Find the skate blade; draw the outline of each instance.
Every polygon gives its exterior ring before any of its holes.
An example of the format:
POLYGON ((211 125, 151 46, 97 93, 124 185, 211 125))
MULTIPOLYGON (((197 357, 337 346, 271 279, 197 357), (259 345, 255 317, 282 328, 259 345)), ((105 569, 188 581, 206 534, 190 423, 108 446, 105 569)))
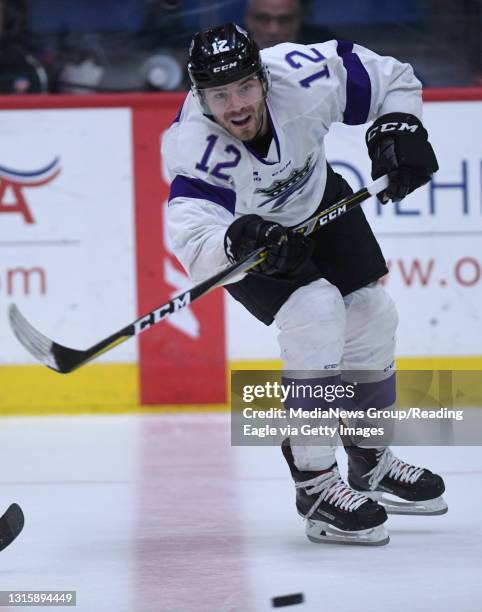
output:
POLYGON ((442 496, 431 500, 419 501, 399 501, 389 498, 382 492, 367 492, 366 495, 383 506, 388 514, 409 515, 420 515, 433 516, 446 514, 448 510, 448 506, 442 496))
POLYGON ((309 540, 314 543, 330 543, 369 546, 380 546, 388 544, 390 539, 387 530, 381 525, 373 528, 357 531, 343 531, 332 526, 325 522, 307 519, 306 524, 306 535, 309 540))

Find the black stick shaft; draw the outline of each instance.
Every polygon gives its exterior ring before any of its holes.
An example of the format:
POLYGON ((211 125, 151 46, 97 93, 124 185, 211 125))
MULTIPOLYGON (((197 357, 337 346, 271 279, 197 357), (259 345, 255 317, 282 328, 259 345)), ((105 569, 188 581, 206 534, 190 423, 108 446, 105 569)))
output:
MULTIPOLYGON (((266 248, 260 248, 241 261, 225 268, 210 278, 182 293, 85 350, 69 348, 54 342, 36 330, 23 316, 14 304, 10 305, 9 315, 12 328, 18 339, 33 356, 52 369, 61 373, 68 373, 80 367, 128 339, 145 331, 181 309, 186 307, 219 286, 239 280, 250 270, 263 261, 267 253, 266 248)), ((332 206, 290 230, 307 235, 330 223, 359 205, 365 200, 386 188, 388 184, 388 179, 385 175, 366 187, 332 205, 332 206)))

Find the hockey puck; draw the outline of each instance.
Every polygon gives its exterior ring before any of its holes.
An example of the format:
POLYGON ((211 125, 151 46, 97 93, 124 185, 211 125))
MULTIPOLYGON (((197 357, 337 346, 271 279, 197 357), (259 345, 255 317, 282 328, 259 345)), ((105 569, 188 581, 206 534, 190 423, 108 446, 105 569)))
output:
POLYGON ((272 607, 276 608, 294 605, 298 604, 303 603, 304 599, 303 593, 297 593, 293 594, 275 597, 272 598, 272 607))

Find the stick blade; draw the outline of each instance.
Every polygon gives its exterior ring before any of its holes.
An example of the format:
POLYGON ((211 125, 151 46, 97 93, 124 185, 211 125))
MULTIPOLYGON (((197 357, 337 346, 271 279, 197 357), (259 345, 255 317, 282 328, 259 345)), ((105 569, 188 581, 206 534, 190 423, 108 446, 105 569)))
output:
POLYGON ((24 526, 25 521, 23 512, 20 506, 16 503, 12 503, 0 519, 0 552, 14 541, 21 532, 24 526))
POLYGON ((89 350, 79 350, 67 347, 57 343, 47 337, 34 328, 22 314, 16 305, 12 303, 9 307, 9 319, 12 330, 18 340, 31 355, 49 368, 63 374, 69 373, 87 362, 91 357, 89 350))
POLYGON ((35 329, 22 314, 15 304, 10 304, 8 313, 10 324, 12 330, 18 340, 31 355, 46 366, 59 372, 61 372, 53 351, 55 343, 35 329))

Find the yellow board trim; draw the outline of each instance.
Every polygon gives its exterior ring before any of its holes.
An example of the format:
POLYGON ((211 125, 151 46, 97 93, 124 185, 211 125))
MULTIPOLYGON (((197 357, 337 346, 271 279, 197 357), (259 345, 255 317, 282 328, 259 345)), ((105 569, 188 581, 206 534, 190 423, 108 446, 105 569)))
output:
MULTIPOLYGON (((36 415, 97 413, 98 414, 118 413, 185 412, 221 412, 229 409, 225 404, 189 405, 140 405, 139 380, 137 364, 113 364, 92 364, 66 375, 59 374, 39 365, 22 365, 0 366, 0 415, 36 415)), ((482 371, 482 356, 458 357, 438 356, 436 357, 402 357, 397 360, 397 368, 403 370, 472 370, 482 371)), ((244 360, 229 362, 229 370, 276 370, 281 368, 281 360, 244 360)))
POLYGON ((76 414, 88 412, 114 413, 133 412, 139 409, 138 368, 136 364, 94 364, 68 374, 60 374, 40 365, 0 366, 0 414, 6 415, 49 414, 57 414, 61 413, 76 414))
MULTIPOLYGON (((402 370, 478 370, 482 371, 482 355, 480 356, 441 356, 419 357, 400 357, 396 359, 396 363, 397 369, 402 370)), ((281 368, 281 360, 238 360, 236 361, 231 361, 229 365, 231 370, 276 370, 281 368)))

